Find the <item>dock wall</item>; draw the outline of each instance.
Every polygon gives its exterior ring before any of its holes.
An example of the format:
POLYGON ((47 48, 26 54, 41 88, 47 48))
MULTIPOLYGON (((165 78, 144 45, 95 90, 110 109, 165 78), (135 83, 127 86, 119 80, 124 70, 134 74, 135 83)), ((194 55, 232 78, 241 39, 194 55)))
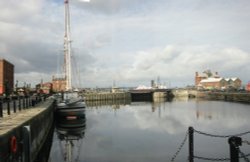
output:
POLYGON ((238 92, 240 93, 230 92, 198 92, 197 95, 198 98, 202 98, 210 100, 217 100, 228 101, 235 102, 250 103, 250 93, 242 93, 238 92))
POLYGON ((109 92, 105 93, 104 92, 102 93, 88 93, 84 94, 84 99, 86 102, 91 101, 98 101, 113 100, 123 100, 125 99, 130 100, 131 98, 131 94, 127 92, 122 92, 110 93, 112 92, 108 93, 109 92))
POLYGON ((84 95, 86 102, 99 101, 109 101, 120 100, 128 102, 145 101, 162 101, 167 100, 170 98, 186 97, 191 98, 201 98, 211 100, 219 100, 237 102, 241 102, 250 103, 250 93, 234 92, 217 92, 205 91, 201 91, 186 89, 173 89, 169 91, 164 91, 160 92, 147 90, 135 91, 130 92, 106 93, 90 93, 84 94, 84 95))
POLYGON ((47 99, 46 101, 40 104, 33 108, 25 110, 21 112, 16 114, 15 116, 9 117, 9 119, 2 119, 3 122, 0 124, 3 128, 0 127, 0 162, 11 162, 15 161, 28 162, 33 162, 36 158, 46 139, 51 127, 52 127, 54 118, 53 114, 54 108, 54 99, 47 99), (15 145, 13 142, 13 138, 16 138, 16 144, 14 151, 12 146, 15 145))

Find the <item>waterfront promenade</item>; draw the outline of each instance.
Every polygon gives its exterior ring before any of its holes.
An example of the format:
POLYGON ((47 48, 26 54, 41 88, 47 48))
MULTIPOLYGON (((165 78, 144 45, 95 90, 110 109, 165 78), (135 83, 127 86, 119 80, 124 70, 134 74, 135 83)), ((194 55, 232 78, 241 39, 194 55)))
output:
POLYGON ((32 106, 19 110, 15 113, 10 113, 10 115, 3 113, 4 115, 0 119, 0 162, 13 161, 20 159, 25 162, 30 162, 34 161, 48 135, 53 122, 54 100, 53 98, 47 98, 32 106))
POLYGON ((44 108, 52 102, 48 99, 48 100, 43 101, 39 103, 33 107, 25 108, 27 109, 22 109, 22 110, 15 113, 12 112, 9 116, 7 113, 7 112, 6 108, 3 112, 3 116, 4 117, 0 118, 0 136, 3 135, 8 132, 22 124, 39 114, 46 109, 44 108))

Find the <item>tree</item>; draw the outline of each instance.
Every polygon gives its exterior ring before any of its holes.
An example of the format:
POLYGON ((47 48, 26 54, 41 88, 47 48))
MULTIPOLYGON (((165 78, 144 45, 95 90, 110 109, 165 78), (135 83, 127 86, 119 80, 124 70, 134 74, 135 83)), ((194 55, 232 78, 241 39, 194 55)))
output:
POLYGON ((211 77, 213 75, 211 71, 212 70, 207 69, 209 70, 205 70, 203 73, 207 74, 208 77, 211 77))

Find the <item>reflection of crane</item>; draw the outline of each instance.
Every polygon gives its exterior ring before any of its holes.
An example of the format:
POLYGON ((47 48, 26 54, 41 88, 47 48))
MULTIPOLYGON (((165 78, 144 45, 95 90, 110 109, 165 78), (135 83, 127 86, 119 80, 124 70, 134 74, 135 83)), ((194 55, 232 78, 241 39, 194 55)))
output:
MULTIPOLYGON (((65 149, 63 154, 64 156, 64 161, 67 162, 79 162, 79 157, 82 144, 82 139, 81 141, 80 137, 74 139, 67 137, 66 136, 65 142, 65 146, 64 150, 65 149), (73 151, 76 152, 77 153, 74 157, 73 151), (75 151, 74 151, 75 145, 76 147, 75 151), (77 144, 79 145, 76 145, 77 144)), ((63 148, 61 145, 61 149, 63 148)))
POLYGON ((58 139, 59 137, 60 143, 60 147, 63 158, 65 162, 78 162, 79 160, 80 151, 82 146, 83 141, 82 139, 84 136, 85 124, 85 120, 79 120, 77 124, 72 124, 68 123, 63 123, 63 125, 58 124, 57 129, 58 139), (80 123, 82 126, 78 127, 80 126, 76 125, 80 123))
POLYGON ((66 153, 65 151, 64 158, 65 162, 72 162, 72 147, 71 146, 73 145, 72 141, 70 141, 66 140, 66 145, 65 143, 66 149, 66 153))

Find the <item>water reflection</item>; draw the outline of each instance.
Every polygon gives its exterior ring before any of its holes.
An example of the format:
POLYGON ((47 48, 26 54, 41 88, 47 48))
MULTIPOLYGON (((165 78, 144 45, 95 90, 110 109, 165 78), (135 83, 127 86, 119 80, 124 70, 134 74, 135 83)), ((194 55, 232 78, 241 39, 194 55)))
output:
MULTIPOLYGON (((89 106, 86 109, 86 116, 87 120, 85 120, 87 127, 84 126, 83 132, 83 136, 71 146, 81 145, 80 151, 74 150, 72 153, 76 159, 78 151, 80 152, 79 161, 90 162, 151 162, 153 161, 162 162, 170 161, 177 148, 184 137, 189 126, 193 126, 195 129, 214 134, 222 135, 233 134, 250 130, 249 126, 250 118, 250 112, 249 105, 235 103, 215 101, 188 100, 184 98, 176 99, 171 102, 134 102, 130 103, 124 102, 120 104, 115 103, 103 105, 96 103, 88 103, 89 106)), ((194 135, 195 148, 195 155, 207 157, 229 157, 229 147, 226 139, 218 139, 206 137, 196 134, 194 135)), ((65 152, 60 153, 59 147, 63 140, 65 149, 65 134, 58 136, 60 140, 56 137, 54 141, 51 162, 60 161, 60 157, 65 157, 65 152)), ((187 161, 188 151, 187 142, 175 161, 187 161)), ((242 150, 245 153, 250 153, 250 148, 243 145, 242 150)), ((243 138, 246 139, 250 138, 250 135, 243 138)))
POLYGON ((76 162, 80 160, 79 158, 80 152, 81 154, 81 149, 83 141, 83 138, 85 134, 86 125, 86 121, 85 112, 84 114, 81 118, 66 120, 68 119, 63 119, 61 118, 56 120, 56 132, 60 145, 59 143, 59 147, 61 154, 61 158, 66 162, 76 162))
POLYGON ((88 107, 92 107, 90 108, 94 107, 96 108, 106 106, 110 106, 114 108, 114 109, 118 109, 121 107, 119 106, 125 105, 129 105, 131 104, 131 100, 127 99, 122 99, 118 100, 106 100, 90 101, 86 101, 87 108, 88 107))

